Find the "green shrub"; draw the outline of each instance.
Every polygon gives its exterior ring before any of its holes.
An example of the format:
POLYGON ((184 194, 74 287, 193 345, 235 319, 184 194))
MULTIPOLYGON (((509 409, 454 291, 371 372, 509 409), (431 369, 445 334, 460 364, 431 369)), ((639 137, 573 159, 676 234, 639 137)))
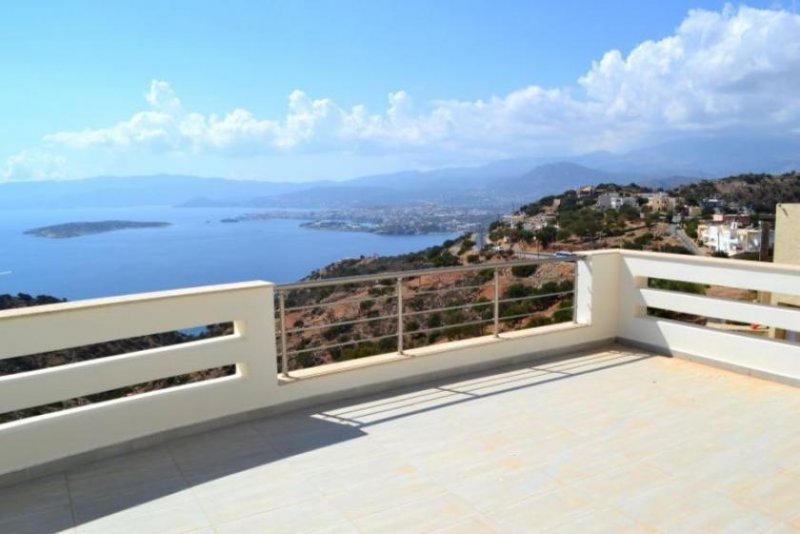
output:
POLYGON ((553 315, 553 322, 556 323, 570 322, 573 318, 573 309, 558 309, 553 315))
POLYGON ((512 275, 516 277, 521 278, 529 277, 536 273, 538 266, 536 265, 526 265, 522 266, 516 266, 511 268, 512 275))
POLYGON ((552 324, 552 320, 550 317, 540 316, 536 316, 529 319, 525 325, 525 328, 534 328, 552 324))

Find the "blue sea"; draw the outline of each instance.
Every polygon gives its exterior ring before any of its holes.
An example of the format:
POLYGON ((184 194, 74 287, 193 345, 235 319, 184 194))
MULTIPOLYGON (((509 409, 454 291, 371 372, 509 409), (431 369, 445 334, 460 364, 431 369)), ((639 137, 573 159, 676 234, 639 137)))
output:
POLYGON ((265 280, 279 283, 298 280, 313 270, 343 258, 374 254, 389 255, 415 251, 441 242, 454 236, 447 234, 412 236, 387 236, 363 233, 324 231, 300 228, 302 221, 277 219, 222 224, 219 219, 241 215, 247 211, 227 208, 195 208, 147 207, 135 208, 62 210, 13 210, 0 212, 0 293, 46 294, 71 300, 251 280, 265 280), (162 221, 172 223, 171 227, 151 229, 131 229, 66 239, 48 239, 22 234, 26 230, 37 227, 79 221, 98 221, 111 219, 138 221, 162 221))

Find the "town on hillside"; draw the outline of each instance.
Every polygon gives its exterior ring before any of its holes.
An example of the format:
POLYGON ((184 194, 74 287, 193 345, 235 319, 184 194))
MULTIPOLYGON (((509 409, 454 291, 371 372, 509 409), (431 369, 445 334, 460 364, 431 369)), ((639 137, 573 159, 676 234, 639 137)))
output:
POLYGON ((582 186, 559 195, 547 196, 493 222, 482 245, 484 254, 500 254, 505 256, 534 257, 553 253, 606 248, 617 248, 726 257, 753 258, 773 247, 774 233, 770 223, 772 216, 757 211, 760 206, 740 200, 730 200, 718 195, 698 196, 696 187, 688 186, 670 191, 654 190, 636 185, 601 184, 582 186))

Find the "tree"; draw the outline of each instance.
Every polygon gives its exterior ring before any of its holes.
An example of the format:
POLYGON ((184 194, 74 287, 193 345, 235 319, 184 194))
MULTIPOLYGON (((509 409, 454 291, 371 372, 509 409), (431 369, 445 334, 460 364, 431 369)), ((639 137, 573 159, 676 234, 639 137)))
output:
POLYGON ((548 226, 536 231, 535 236, 543 248, 546 248, 555 241, 558 235, 558 230, 554 227, 548 226))

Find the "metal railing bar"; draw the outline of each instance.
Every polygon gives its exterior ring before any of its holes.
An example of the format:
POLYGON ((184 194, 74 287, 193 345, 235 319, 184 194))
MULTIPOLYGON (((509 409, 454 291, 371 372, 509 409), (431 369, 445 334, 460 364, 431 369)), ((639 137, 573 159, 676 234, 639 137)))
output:
MULTIPOLYGON (((393 294, 389 296, 372 297, 353 299, 346 299, 338 301, 320 303, 316 304, 284 308, 286 313, 320 307, 358 303, 368 301, 391 300, 395 300, 397 295, 393 294)), ((516 300, 522 300, 564 295, 574 293, 574 290, 523 297, 512 299, 501 299, 500 302, 510 302, 516 300)), ((407 297, 414 299, 417 295, 450 292, 459 289, 475 289, 482 288, 485 286, 468 286, 461 288, 447 288, 443 290, 437 290, 422 292, 417 292, 407 297)), ((405 315, 410 315, 423 312, 406 312, 405 315)), ((487 301, 486 303, 478 303, 478 305, 487 304, 491 302, 487 301)))
POLYGON ((280 293, 279 298, 280 331, 281 349, 281 371, 284 376, 289 377, 288 373, 287 338, 285 312, 285 297, 283 293, 280 293))
POLYGON ((328 302, 322 302, 314 304, 291 307, 287 307, 285 311, 288 312, 305 310, 320 307, 358 303, 368 301, 391 300, 395 298, 394 294, 387 296, 381 296, 360 298, 346 299, 328 302))
MULTIPOLYGON (((512 320, 527 317, 540 316, 542 312, 532 312, 530 313, 519 314, 503 317, 502 315, 500 318, 501 321, 508 320, 512 320)), ((573 308, 571 307, 566 307, 564 308, 560 308, 556 311, 564 309, 565 310, 573 308)))
POLYGON ((485 324, 493 322, 493 319, 487 319, 483 320, 480 320, 461 323, 450 325, 443 325, 438 327, 434 327, 410 331, 406 331, 404 335, 410 335, 427 333, 433 331, 451 328, 458 328, 458 327, 474 325, 485 324))
MULTIPOLYGON (((433 290, 416 291, 408 297, 413 298, 417 296, 432 294, 437 294, 457 291, 460 290, 467 290, 480 289, 484 287, 484 285, 473 285, 469 286, 465 286, 451 287, 433 290)), ((413 291, 413 288, 409 288, 409 289, 413 291)))
POLYGON ((362 343, 389 338, 396 338, 397 334, 393 333, 388 335, 350 341, 333 344, 325 345, 290 351, 287 353, 290 355, 295 355, 310 352, 317 352, 354 344, 362 343))
POLYGON ((317 325, 312 325, 305 327, 300 327, 286 330, 286 334, 293 334, 306 331, 350 325, 396 318, 398 314, 393 314, 389 315, 369 318, 364 318, 333 323, 328 323, 317 325))
POLYGON ((376 274, 345 277, 281 284, 275 286, 279 290, 293 290, 338 285, 403 278, 403 279, 462 272, 479 271, 487 269, 505 269, 514 267, 538 265, 552 263, 574 263, 580 260, 581 256, 543 258, 535 260, 522 260, 498 263, 491 263, 462 266, 401 271, 376 274))
POLYGON ((520 318, 533 317, 541 314, 539 314, 535 312, 530 312, 532 313, 527 313, 519 314, 508 316, 503 317, 503 316, 500 317, 500 321, 506 321, 520 319, 520 318))
POLYGON ((574 290, 561 292, 545 294, 520 297, 504 299, 499 299, 499 303, 509 302, 513 302, 525 300, 531 300, 545 298, 555 296, 560 296, 574 293, 574 290))
POLYGON ((403 354, 403 331, 404 327, 403 308, 403 278, 398 277, 396 282, 397 300, 397 351, 399 354, 403 354))
POLYGON ((457 310, 490 305, 493 303, 490 301, 480 302, 470 303, 463 305, 454 306, 439 308, 429 309, 411 312, 404 312, 404 316, 412 316, 428 314, 444 311, 457 310))
POLYGON ((499 273, 498 269, 495 269, 493 275, 493 317, 494 329, 493 336, 498 337, 500 332, 499 315, 500 284, 499 277, 499 273))

